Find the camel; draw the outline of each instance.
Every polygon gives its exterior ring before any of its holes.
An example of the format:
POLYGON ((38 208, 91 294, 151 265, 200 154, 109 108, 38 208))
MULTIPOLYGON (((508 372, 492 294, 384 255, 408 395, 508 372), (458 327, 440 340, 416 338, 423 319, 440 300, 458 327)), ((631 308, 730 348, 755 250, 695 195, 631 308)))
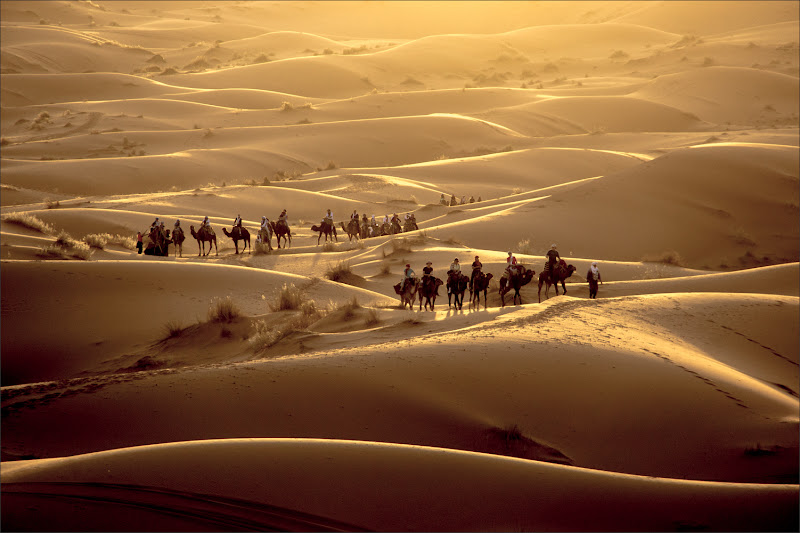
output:
POLYGON ((558 283, 562 283, 563 293, 566 294, 565 280, 571 276, 573 272, 577 270, 575 266, 566 264, 566 262, 562 259, 556 266, 554 273, 554 279, 551 278, 547 269, 540 273, 539 278, 538 287, 539 303, 541 303, 541 288, 544 283, 546 286, 545 295, 546 299, 549 298, 549 289, 551 285, 555 286, 556 295, 558 295, 558 283))
POLYGON ((360 237, 359 232, 359 224, 355 219, 351 219, 347 226, 344 222, 339 222, 343 230, 348 236, 350 241, 351 241, 355 238, 357 241, 360 237))
POLYGON ((409 219, 405 221, 403 228, 403 232, 407 232, 414 231, 418 229, 418 227, 414 221, 413 219, 409 219))
POLYGON ((338 243, 338 238, 336 234, 335 227, 331 222, 323 221, 320 226, 312 225, 311 230, 319 233, 318 240, 318 245, 320 244, 320 240, 324 233, 327 243, 329 236, 332 243, 335 238, 338 243))
POLYGON ((424 297, 424 301, 425 309, 428 310, 428 306, 430 306, 430 310, 433 311, 436 297, 438 296, 438 288, 444 283, 441 279, 429 276, 426 280, 420 282, 418 290, 419 296, 419 310, 422 311, 423 301, 424 297))
POLYGON ((216 236, 212 229, 206 229, 205 227, 201 227, 197 233, 192 225, 190 227, 190 234, 198 241, 199 257, 201 254, 201 249, 203 256, 209 255, 211 250, 211 244, 213 243, 215 250, 215 255, 218 255, 217 241, 216 236), (205 254, 204 247, 206 241, 209 241, 209 252, 205 254))
POLYGON ((238 254, 238 240, 243 240, 243 254, 246 249, 251 248, 251 237, 249 231, 242 226, 234 226, 230 233, 223 226, 223 232, 226 237, 230 238, 234 241, 235 249, 235 254, 238 254))
POLYGON ((419 281, 416 279, 405 280, 405 281, 402 285, 402 290, 400 283, 394 285, 394 289, 397 294, 400 295, 401 305, 404 310, 407 303, 412 311, 419 286, 419 281))
POLYGON ((149 242, 143 252, 145 255, 164 256, 168 256, 168 245, 173 242, 170 238, 169 230, 162 232, 155 228, 150 231, 149 235, 151 242, 149 242))
POLYGON ((470 293, 471 297, 470 308, 477 301, 477 307, 479 310, 480 302, 480 292, 483 291, 484 295, 484 308, 487 308, 487 293, 490 281, 493 276, 491 273, 486 273, 480 272, 473 280, 473 286, 470 293))
POLYGON ((448 271, 447 289, 448 295, 448 308, 451 304, 451 295, 453 298, 453 307, 460 309, 462 309, 464 295, 469 283, 469 277, 458 271, 452 271, 448 271))
POLYGON ((370 233, 370 227, 368 221, 364 220, 363 219, 360 225, 360 235, 362 239, 364 238, 368 238, 371 236, 370 233))
POLYGON ((288 247, 291 243, 291 232, 286 222, 279 220, 277 223, 273 222, 269 223, 275 236, 278 245, 278 249, 282 248, 281 247, 281 238, 285 239, 284 240, 284 248, 288 247))
POLYGON ((269 224, 267 226, 259 229, 258 237, 262 244, 267 244, 269 252, 273 250, 273 247, 271 245, 272 232, 272 228, 269 224))
POLYGON ((499 291, 501 298, 502 306, 504 307, 504 295, 513 288, 515 290, 513 299, 515 306, 518 296, 520 304, 522 304, 522 300, 520 292, 521 287, 529 283, 532 279, 535 273, 533 269, 527 270, 523 265, 517 265, 518 272, 508 278, 504 277, 500 279, 500 287, 499 291))
POLYGON ((182 244, 185 239, 185 235, 182 228, 179 226, 174 229, 172 236, 172 241, 175 246, 175 252, 176 256, 182 257, 182 244))

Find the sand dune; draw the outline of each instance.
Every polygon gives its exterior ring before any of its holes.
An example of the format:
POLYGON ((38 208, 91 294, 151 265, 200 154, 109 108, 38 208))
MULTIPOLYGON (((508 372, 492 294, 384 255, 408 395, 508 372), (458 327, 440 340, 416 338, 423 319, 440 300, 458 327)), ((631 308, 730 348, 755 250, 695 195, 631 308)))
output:
POLYGON ((800 181, 798 1, 786 2, 382 2, 8 1, 0 2, 0 146, 0 235, 2 422, 0 527, 10 530, 559 530, 574 531, 797 530, 800 331, 800 181), (396 292, 406 265, 444 281, 455 258, 467 275, 476 256, 491 278, 477 303, 442 284, 434 297, 402 305, 396 292), (218 237, 212 252, 189 234, 179 254, 170 242, 167 257, 137 254, 136 233, 152 251, 149 229, 157 216, 170 231, 177 220, 187 233, 207 216, 218 237), (414 216, 418 229, 392 234, 347 235, 344 225, 353 213, 370 218, 414 216), (292 241, 255 242, 263 216, 275 221, 286 210, 292 241), (557 289, 539 280, 553 244, 572 273, 557 289), (530 273, 518 293, 502 291, 509 250, 530 273), (249 246, 226 235, 238 214, 251 236, 249 246), (589 268, 596 261, 603 276, 596 299, 590 297, 589 268), (324 235, 319 227, 330 208, 338 235, 324 235))

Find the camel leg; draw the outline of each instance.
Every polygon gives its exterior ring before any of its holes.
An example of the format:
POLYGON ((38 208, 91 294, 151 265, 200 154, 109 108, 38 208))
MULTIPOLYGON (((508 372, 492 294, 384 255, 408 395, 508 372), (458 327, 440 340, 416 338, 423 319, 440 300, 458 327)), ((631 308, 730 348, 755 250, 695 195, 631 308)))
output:
POLYGON ((566 294, 567 291, 565 286, 565 282, 563 280, 562 282, 563 294, 566 294))

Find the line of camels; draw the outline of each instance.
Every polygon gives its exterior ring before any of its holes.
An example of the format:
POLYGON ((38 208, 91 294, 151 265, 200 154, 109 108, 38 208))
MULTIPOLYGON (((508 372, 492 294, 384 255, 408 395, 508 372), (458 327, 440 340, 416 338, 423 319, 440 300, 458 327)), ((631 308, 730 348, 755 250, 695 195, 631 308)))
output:
MULTIPOLYGON (((461 311, 466 290, 470 290, 470 307, 480 308, 480 292, 484 294, 484 308, 487 308, 487 293, 492 274, 480 272, 476 275, 470 288, 470 278, 459 271, 450 270, 446 282, 432 276, 425 276, 421 279, 409 279, 395 285, 394 290, 400 296, 401 307, 413 309, 416 300, 419 296, 419 309, 433 310, 439 287, 446 285, 449 305, 461 311)), ((149 233, 150 241, 144 251, 145 255, 169 256, 168 245, 175 244, 176 255, 182 257, 182 245, 186 237, 180 226, 176 226, 173 231, 152 227, 149 233)), ((513 303, 522 303, 520 290, 534 278, 535 271, 518 264, 516 273, 500 277, 499 288, 501 306, 505 306, 505 295, 513 289, 513 303)), ((562 284, 563 294, 567 292, 565 282, 577 269, 561 259, 555 266, 552 277, 546 264, 538 279, 538 297, 541 304, 541 288, 545 285, 545 299, 549 298, 549 289, 553 285, 558 296, 558 283, 562 284)), ((279 249, 283 239, 284 249, 291 244, 291 232, 284 220, 276 222, 270 221, 267 227, 259 229, 259 241, 272 250, 271 239, 274 234, 279 249)), ((199 256, 209 255, 213 246, 218 256, 216 235, 211 227, 201 226, 199 232, 190 224, 190 233, 198 242, 199 256), (204 250, 208 241, 208 253, 204 250)), ((225 227, 222 232, 234 241, 235 253, 239 253, 239 241, 244 240, 242 252, 251 247, 251 234, 245 227, 237 225, 229 232, 225 227)), ((320 226, 313 225, 311 229, 326 235, 335 234, 335 225, 326 221, 320 226)), ((348 227, 342 222, 342 227, 349 233, 359 223, 353 219, 348 227)), ((406 231, 416 230, 416 224, 407 227, 406 231)), ((400 229, 398 224, 388 230, 400 229)))
MULTIPOLYGON (((469 308, 480 308, 480 294, 483 293, 484 308, 487 308, 487 293, 493 274, 480 272, 475 276, 471 288, 469 284, 470 278, 461 272, 448 270, 446 283, 433 276, 424 276, 420 279, 410 278, 393 286, 395 291, 399 295, 403 309, 407 306, 412 310, 418 296, 419 300, 419 310, 425 309, 433 311, 439 287, 445 284, 448 297, 448 308, 462 310, 465 292, 469 287, 470 297, 469 308)), ((513 289, 513 303, 517 305, 517 300, 522 304, 521 288, 531 282, 535 274, 534 269, 528 269, 522 265, 517 265, 517 272, 508 276, 501 276, 499 283, 499 294, 501 298, 501 306, 505 306, 505 295, 513 289)), ((554 285, 558 296, 558 283, 562 286, 564 295, 567 291, 565 281, 577 270, 575 266, 569 265, 562 259, 555 265, 552 276, 546 264, 538 279, 538 297, 541 304, 541 289, 545 285, 545 299, 549 299, 549 288, 554 285)))
MULTIPOLYGON (((347 225, 343 222, 339 223, 351 241, 374 236, 390 235, 419 229, 414 219, 408 220, 402 227, 397 219, 390 223, 373 225, 366 221, 362 224, 352 218, 347 225)), ((171 231, 153 227, 148 233, 150 241, 144 251, 145 255, 169 256, 168 246, 172 243, 175 247, 175 255, 182 257, 182 245, 186 238, 182 228, 178 226, 171 231)), ((279 220, 275 222, 270 221, 265 228, 260 228, 258 232, 259 242, 266 245, 271 252, 274 248, 270 242, 275 235, 277 248, 281 249, 281 241, 284 248, 288 248, 292 241, 292 233, 286 221, 279 220)), ((198 256, 208 256, 213 248, 218 256, 217 238, 213 228, 202 226, 196 231, 193 225, 190 225, 190 234, 198 243, 198 256), (205 249, 208 242, 208 253, 205 249)), ((223 233, 234 242, 235 254, 239 254, 239 241, 243 241, 242 254, 248 249, 252 250, 250 232, 245 226, 237 225, 230 230, 223 226, 223 233)), ((311 230, 319 233, 317 245, 324 234, 325 240, 338 241, 336 226, 331 222, 325 219, 319 226, 312 225, 311 230)))

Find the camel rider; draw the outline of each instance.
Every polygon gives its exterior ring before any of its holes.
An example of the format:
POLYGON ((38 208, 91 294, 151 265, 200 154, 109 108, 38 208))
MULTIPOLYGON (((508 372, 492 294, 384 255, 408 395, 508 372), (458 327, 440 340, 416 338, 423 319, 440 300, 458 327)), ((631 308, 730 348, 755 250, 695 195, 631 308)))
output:
POLYGON ((209 230, 211 230, 211 225, 208 216, 205 216, 201 224, 201 228, 205 228, 209 230))
POLYGON ((383 225, 390 225, 390 222, 388 214, 387 213, 384 217, 383 221, 383 225))
POLYGON ((510 277, 516 273, 517 267, 517 261, 512 252, 510 250, 508 253, 506 270, 503 277, 510 277))
POLYGON ((180 220, 178 219, 176 219, 176 222, 174 224, 174 230, 178 230, 180 227, 180 220))
POLYGON ((403 279, 401 281, 403 289, 405 289, 407 283, 409 283, 416 278, 416 275, 412 268, 411 270, 410 264, 406 264, 405 266, 403 279))
POLYGON ((469 284, 470 291, 473 288, 474 278, 480 274, 482 270, 482 264, 479 259, 479 256, 476 255, 474 260, 472 264, 472 271, 469 284))
POLYGON ((234 221, 233 226, 234 228, 238 226, 241 227, 242 223, 242 220, 240 214, 237 214, 237 216, 234 221))
POLYGON ((283 209, 281 213, 278 218, 278 223, 283 223, 287 228, 288 226, 288 218, 286 209, 283 209))
POLYGON ((160 223, 158 217, 156 217, 154 221, 151 224, 150 230, 151 228, 151 230, 158 227, 160 223))
POLYGON ((328 210, 323 218, 323 222, 326 222, 332 226, 333 226, 333 215, 330 209, 326 209, 328 210))
POLYGON ((440 197, 440 204, 445 205, 447 205, 447 201, 443 192, 440 197))
POLYGON ((553 279, 554 270, 558 260, 560 260, 560 256, 557 250, 556 244, 553 244, 550 250, 546 253, 547 259, 547 268, 549 271, 551 279, 553 279))
POLYGON ((422 279, 421 277, 423 283, 427 281, 432 275, 433 270, 432 263, 433 262, 428 261, 423 269, 423 274, 422 279))
POLYGON ((357 212, 358 211, 354 209, 353 213, 350 216, 350 220, 354 219, 357 221, 359 220, 359 216, 357 212))
POLYGON ((458 257, 457 259, 456 257, 451 264, 450 267, 450 271, 453 272, 461 272, 461 268, 458 257))
POLYGON ((398 226, 402 224, 400 224, 400 219, 397 214, 398 213, 394 213, 392 218, 391 221, 391 222, 393 226, 396 222, 398 226))
POLYGON ((409 219, 412 225, 415 230, 418 229, 417 223, 416 221, 415 214, 413 213, 411 213, 409 219))
POLYGON ((268 231, 269 227, 269 220, 266 216, 262 216, 262 219, 260 227, 261 229, 266 230, 268 231))

